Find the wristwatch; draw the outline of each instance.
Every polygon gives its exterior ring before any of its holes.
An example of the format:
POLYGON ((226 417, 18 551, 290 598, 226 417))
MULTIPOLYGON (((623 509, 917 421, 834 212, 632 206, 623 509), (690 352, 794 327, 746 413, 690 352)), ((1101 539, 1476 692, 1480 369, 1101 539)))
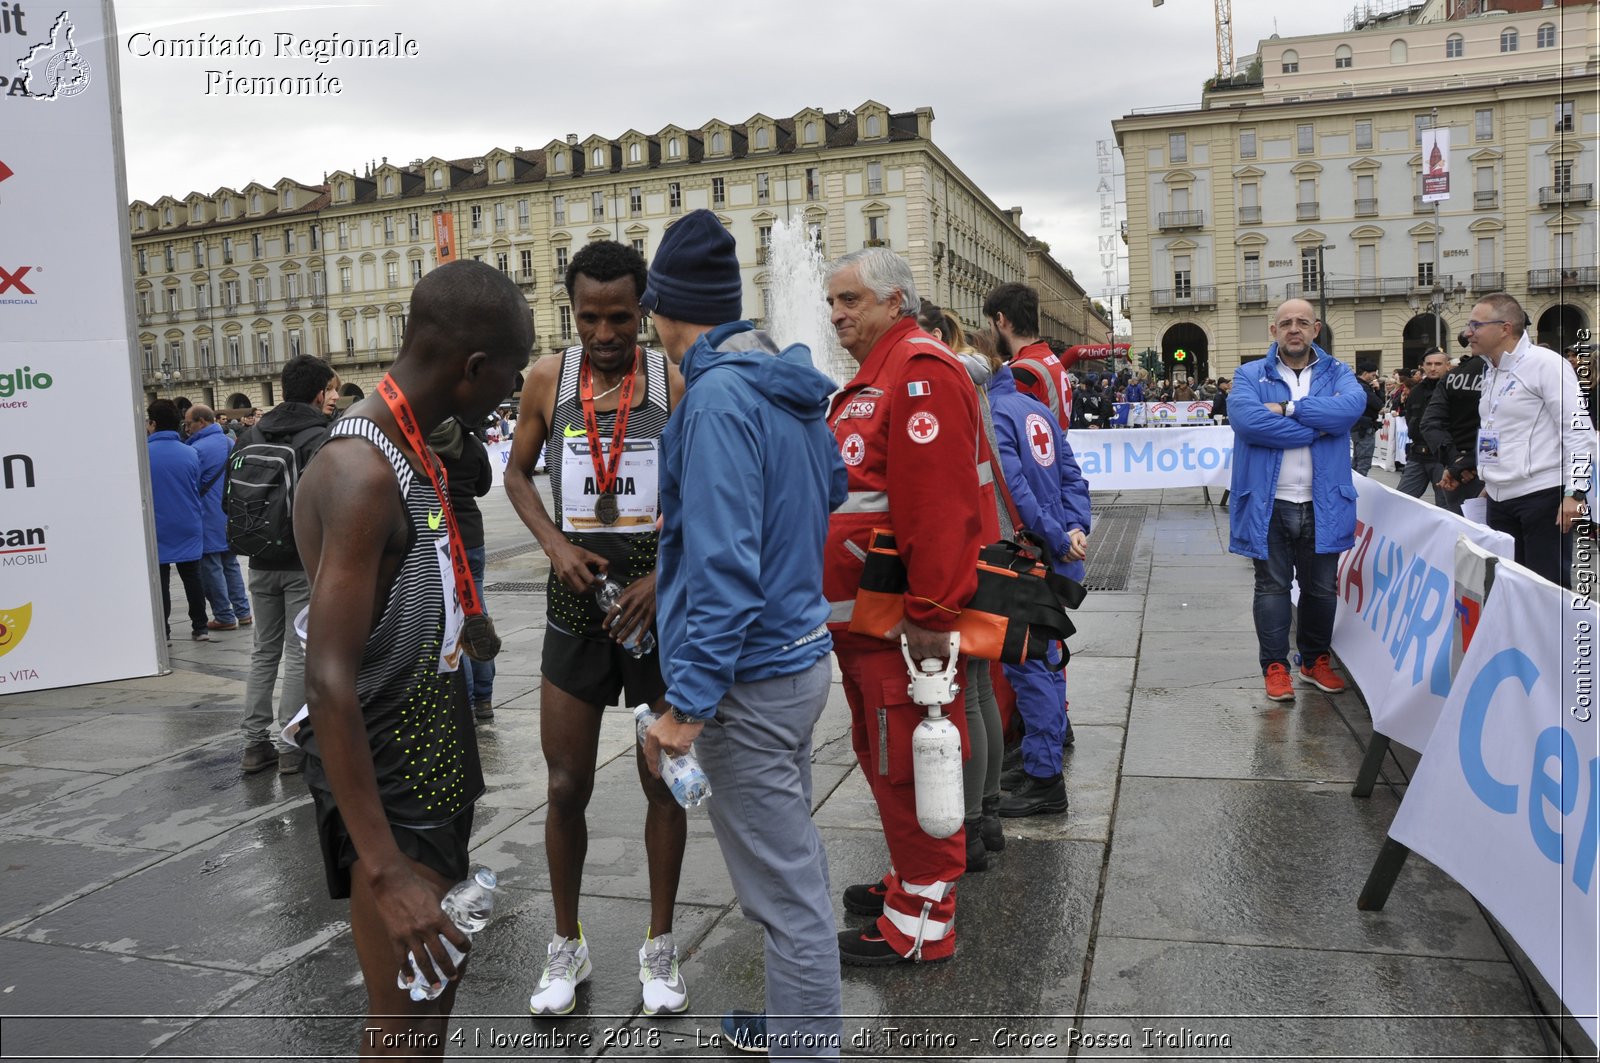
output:
POLYGON ((1295 412, 1295 403, 1293 399, 1284 404, 1284 416, 1293 418, 1295 412))
POLYGON ((680 709, 674 708, 671 713, 674 720, 680 724, 705 724, 705 719, 687 714, 680 709))
POLYGON ((1564 491, 1564 497, 1576 499, 1580 504, 1586 504, 1587 500, 1586 491, 1579 489, 1569 488, 1564 491))

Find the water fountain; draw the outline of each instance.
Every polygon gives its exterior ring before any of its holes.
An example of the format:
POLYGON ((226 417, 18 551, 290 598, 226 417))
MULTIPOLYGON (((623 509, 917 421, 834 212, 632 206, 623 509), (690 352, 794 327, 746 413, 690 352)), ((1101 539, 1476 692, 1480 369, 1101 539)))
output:
POLYGON ((804 219, 798 215, 790 219, 774 221, 767 263, 769 275, 766 330, 781 345, 803 343, 809 347, 815 367, 840 385, 852 378, 859 367, 837 343, 825 300, 825 262, 813 242, 804 219))

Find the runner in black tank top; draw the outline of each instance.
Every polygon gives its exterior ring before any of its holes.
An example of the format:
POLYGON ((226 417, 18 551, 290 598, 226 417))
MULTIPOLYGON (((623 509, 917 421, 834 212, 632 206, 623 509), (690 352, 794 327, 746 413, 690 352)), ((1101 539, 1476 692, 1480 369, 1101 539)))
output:
MULTIPOLYGON (((659 436, 683 387, 682 377, 659 352, 637 345, 646 266, 638 252, 610 240, 587 244, 573 258, 566 280, 581 345, 542 359, 529 371, 505 480, 509 499, 550 560, 549 613, 541 665, 540 728, 549 781, 545 839, 555 923, 544 969, 530 996, 530 1011, 541 1016, 572 1011, 578 986, 590 973, 589 949, 579 922, 579 894, 587 842, 585 812, 593 786, 602 708, 618 701, 663 710, 665 689, 655 651, 636 659, 617 641, 654 624, 658 502, 659 436), (609 632, 604 626, 592 590, 600 570, 627 586, 609 632), (550 474, 554 512, 549 511, 530 480, 541 452, 550 474), (617 429, 625 399, 627 412, 620 452, 617 429)), ((640 981, 646 1013, 682 1011, 687 1001, 670 934, 686 829, 683 811, 660 780, 651 776, 636 748, 636 766, 647 801, 644 830, 651 888, 651 913, 638 968, 608 974, 640 981)))

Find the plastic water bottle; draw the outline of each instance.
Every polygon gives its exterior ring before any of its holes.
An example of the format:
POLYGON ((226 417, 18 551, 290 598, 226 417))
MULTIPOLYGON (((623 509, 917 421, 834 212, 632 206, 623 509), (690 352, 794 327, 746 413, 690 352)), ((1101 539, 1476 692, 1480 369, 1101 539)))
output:
MULTIPOLYGON (((623 585, 602 575, 595 586, 595 594, 597 602, 603 614, 608 614, 620 599, 624 589, 623 585)), ((623 643, 623 647, 635 658, 641 658, 655 648, 656 640, 652 631, 647 629, 641 634, 635 635, 631 640, 623 643)))
MULTIPOLYGON (((661 776, 667 783, 675 799, 686 809, 698 806, 711 795, 711 786, 691 748, 689 752, 677 757, 669 756, 665 750, 661 751, 660 762, 661 776)), ((647 731, 657 718, 648 704, 641 704, 634 709, 639 744, 644 745, 647 731)))
MULTIPOLYGON (((497 881, 495 873, 487 867, 479 866, 474 868, 468 878, 452 887, 441 901, 441 908, 460 931, 470 937, 483 929, 492 917, 497 881)), ((436 989, 429 983, 435 980, 425 976, 415 953, 407 953, 413 974, 409 981, 403 973, 396 978, 399 988, 407 990, 413 1001, 434 1000, 443 993, 446 979, 431 956, 429 960, 440 986, 436 989)), ((439 935, 440 943, 453 962, 459 965, 465 957, 445 936, 439 935)))

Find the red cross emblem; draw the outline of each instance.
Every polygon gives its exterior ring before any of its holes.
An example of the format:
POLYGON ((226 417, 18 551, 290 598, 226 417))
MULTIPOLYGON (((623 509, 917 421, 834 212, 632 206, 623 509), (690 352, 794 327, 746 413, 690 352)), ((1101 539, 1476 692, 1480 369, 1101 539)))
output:
POLYGON ((1040 466, 1053 466, 1055 459, 1055 437, 1051 427, 1042 415, 1030 412, 1025 419, 1025 431, 1033 457, 1040 466))
POLYGON ((841 446, 841 457, 845 464, 852 467, 857 466, 864 460, 866 450, 863 438, 860 434, 852 434, 844 440, 841 446))
POLYGON ((928 444, 937 437, 939 430, 939 423, 936 417, 931 413, 924 411, 913 414, 907 423, 908 434, 913 441, 920 444, 928 444))

